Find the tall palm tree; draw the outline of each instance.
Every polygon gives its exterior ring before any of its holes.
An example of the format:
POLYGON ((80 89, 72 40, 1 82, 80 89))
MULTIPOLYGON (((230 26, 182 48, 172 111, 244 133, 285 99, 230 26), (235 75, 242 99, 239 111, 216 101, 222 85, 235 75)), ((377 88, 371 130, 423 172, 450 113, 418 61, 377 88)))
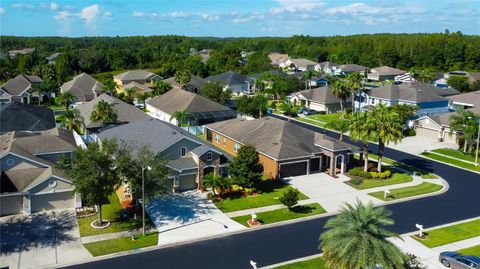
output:
MULTIPOLYGON (((346 79, 347 79, 346 82, 348 87, 352 92, 352 104, 353 108, 355 108, 354 103, 354 97, 358 95, 358 91, 362 88, 363 77, 360 73, 356 72, 353 72, 348 75, 346 79)), ((354 112, 356 112, 355 109, 354 112)))
POLYGON ((103 83, 103 91, 104 91, 110 95, 115 96, 117 85, 113 80, 114 79, 109 79, 104 82, 106 83, 103 83))
POLYGON ((290 123, 292 114, 296 113, 296 108, 292 103, 286 102, 284 102, 280 104, 281 111, 282 110, 286 116, 287 114, 288 116, 288 123, 289 121, 290 123))
POLYGON ((133 104, 134 94, 135 96, 136 90, 137 89, 131 88, 127 88, 123 91, 125 95, 125 101, 128 103, 133 104))
POLYGON ((391 109, 383 104, 380 104, 373 107, 370 113, 367 118, 368 125, 371 125, 374 130, 375 136, 377 138, 378 146, 378 158, 377 171, 381 173, 382 160, 384 153, 385 144, 392 142, 396 143, 400 141, 403 137, 402 130, 403 122, 399 119, 399 115, 391 109))
POLYGON ((178 111, 174 112, 170 119, 171 122, 174 119, 178 120, 177 121, 177 125, 179 126, 183 126, 187 125, 188 126, 194 119, 193 115, 186 110, 181 110, 183 111, 178 111))
POLYGON ((400 238, 397 234, 384 228, 395 223, 390 217, 391 212, 382 207, 374 207, 371 202, 366 205, 357 199, 356 205, 346 204, 342 209, 339 215, 327 221, 325 225, 326 231, 320 236, 321 244, 319 248, 321 247, 326 264, 329 268, 348 269, 362 269, 375 268, 378 264, 385 268, 404 268, 404 255, 395 245, 385 238, 391 237, 400 238))
POLYGON ((142 94, 139 94, 138 97, 138 101, 143 103, 143 108, 146 108, 146 100, 151 97, 151 92, 146 92, 142 94))
POLYGON ((350 130, 350 126, 351 122, 349 120, 341 119, 337 119, 329 122, 325 125, 325 128, 332 129, 339 132, 340 134, 339 140, 342 141, 343 141, 343 139, 344 133, 348 132, 350 130))
POLYGON ((103 100, 101 100, 96 104, 94 109, 91 113, 90 118, 91 121, 95 122, 99 122, 104 126, 107 124, 117 121, 118 116, 116 111, 112 105, 103 100))
POLYGON ((225 186, 222 185, 224 185, 221 176, 214 173, 210 173, 206 175, 205 175, 203 179, 203 182, 204 186, 209 187, 211 188, 214 195, 218 195, 215 190, 218 189, 223 190, 225 186))
POLYGON ((70 130, 75 130, 80 133, 83 133, 83 129, 85 125, 84 120, 80 113, 81 112, 77 109, 71 109, 73 110, 68 110, 63 113, 59 116, 60 124, 61 122, 61 127, 64 127, 70 130))
POLYGON ((340 99, 340 103, 341 109, 343 113, 345 112, 346 100, 351 94, 351 93, 346 84, 346 83, 340 80, 336 80, 331 84, 332 86, 332 91, 335 96, 340 99))
POLYGON ((356 113, 353 118, 351 123, 349 136, 352 140, 357 141, 362 141, 362 146, 364 162, 364 171, 367 172, 368 170, 368 144, 370 140, 376 140, 374 126, 370 125, 371 121, 368 120, 368 115, 365 111, 360 113, 356 113))
POLYGON ((160 95, 168 91, 172 88, 171 84, 168 83, 162 80, 155 80, 154 83, 154 95, 160 95))
POLYGON ((69 103, 70 104, 77 100, 75 96, 69 91, 62 93, 56 98, 56 102, 61 105, 65 106, 65 108, 68 112, 69 107, 69 103))
POLYGON ((450 135, 455 131, 459 137, 464 140, 463 150, 465 154, 467 152, 468 144, 476 138, 476 133, 478 128, 477 125, 480 117, 476 116, 472 111, 466 111, 462 110, 455 114, 450 117, 450 135))

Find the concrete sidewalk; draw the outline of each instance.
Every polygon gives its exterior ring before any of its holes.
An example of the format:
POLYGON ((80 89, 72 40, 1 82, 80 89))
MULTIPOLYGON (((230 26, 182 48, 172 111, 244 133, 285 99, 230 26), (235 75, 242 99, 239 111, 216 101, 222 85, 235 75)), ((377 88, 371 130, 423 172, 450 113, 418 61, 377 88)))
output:
MULTIPOLYGON (((241 216, 248 215, 252 213, 257 213, 270 211, 278 209, 287 208, 287 207, 282 204, 276 204, 274 205, 256 208, 252 208, 243 210, 226 213, 223 213, 229 218, 241 216)), ((313 203, 317 203, 314 200, 310 199, 306 199, 304 200, 300 200, 297 205, 304 205, 313 203)))

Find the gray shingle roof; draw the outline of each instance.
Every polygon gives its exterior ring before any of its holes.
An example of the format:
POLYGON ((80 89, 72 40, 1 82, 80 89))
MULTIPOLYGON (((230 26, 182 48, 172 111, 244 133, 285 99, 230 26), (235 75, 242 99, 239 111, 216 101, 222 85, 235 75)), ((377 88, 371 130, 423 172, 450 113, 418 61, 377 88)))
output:
POLYGON ((143 80, 150 79, 160 79, 162 78, 158 75, 154 73, 144 70, 131 70, 114 76, 115 80, 116 79, 123 81, 143 80))
POLYGON ((324 149, 329 150, 354 149, 355 147, 324 136, 289 122, 274 118, 268 117, 252 120, 245 120, 240 118, 208 124, 206 127, 229 137, 243 144, 253 144, 259 152, 276 159, 279 160, 309 156, 316 153, 322 153, 324 149), (321 145, 321 148, 315 145, 321 145))
POLYGON ((9 80, 4 84, 0 87, 1 89, 5 91, 9 94, 13 96, 19 96, 25 91, 31 88, 33 82, 34 83, 39 83, 43 82, 42 79, 37 76, 27 76, 19 75, 14 78, 9 80))
POLYGON ((228 86, 231 85, 237 85, 244 84, 248 81, 252 81, 252 78, 239 74, 235 72, 229 71, 230 72, 226 72, 216 75, 215 75, 205 78, 205 80, 210 81, 218 81, 223 83, 228 86))
POLYGON ((368 68, 364 66, 356 64, 342 64, 344 65, 340 65, 339 68, 340 69, 344 72, 348 72, 346 73, 353 72, 363 72, 367 70, 368 70, 368 68))
POLYGON ((148 92, 152 92, 154 90, 145 85, 143 85, 135 81, 133 81, 122 87, 124 90, 127 89, 138 89, 142 91, 144 93, 148 92))
POLYGON ((466 104, 469 104, 475 107, 480 107, 480 91, 476 91, 472 92, 464 93, 452 96, 450 96, 447 98, 454 102, 466 104))
POLYGON ((180 171, 188 169, 197 168, 198 165, 192 157, 182 157, 184 158, 180 158, 173 160, 169 161, 167 165, 172 168, 176 170, 180 170, 180 171))
POLYGON ((417 103, 428 102, 441 101, 446 99, 440 95, 444 90, 437 88, 434 86, 429 84, 418 82, 411 83, 404 83, 397 85, 393 85, 384 86, 377 88, 373 88, 371 91, 370 96, 389 100, 404 100, 413 102, 417 103))
MULTIPOLYGON (((295 93, 290 94, 289 96, 293 96, 297 94, 300 94, 309 100, 322 104, 336 104, 340 102, 340 99, 335 96, 330 86, 321 86, 323 87, 314 88, 297 92, 295 93)), ((351 102, 351 98, 347 98, 345 102, 351 102)))
POLYGON ((62 93, 69 91, 77 98, 77 101, 88 101, 92 100, 99 94, 103 91, 103 84, 98 81, 89 75, 85 73, 81 73, 75 77, 70 81, 64 83, 60 88, 62 93))
POLYGON ((102 94, 96 98, 86 103, 81 104, 76 107, 80 112, 81 115, 84 119, 84 123, 87 128, 97 128, 102 126, 102 124, 97 122, 93 122, 90 120, 90 116, 96 105, 102 100, 110 104, 113 104, 113 107, 117 113, 118 118, 116 123, 127 123, 132 122, 143 119, 149 117, 148 115, 139 109, 132 105, 126 103, 114 97, 110 96, 106 94, 102 94))
POLYGON ((55 127, 55 117, 53 112, 50 108, 39 106, 20 103, 14 102, 3 104, 0 105, 0 133, 15 131, 29 131, 34 132, 47 130, 55 127))
POLYGON ((173 89, 164 94, 147 101, 146 103, 171 115, 177 111, 181 111, 185 110, 195 115, 195 113, 205 113, 214 112, 218 113, 225 114, 225 116, 231 116, 236 115, 234 111, 203 96, 180 89, 173 89))
POLYGON ((324 62, 319 63, 320 67, 323 69, 329 68, 336 67, 339 65, 333 62, 327 61, 326 61, 324 62))
POLYGON ((387 66, 380 66, 382 67, 378 67, 371 69, 371 73, 374 73, 380 76, 393 76, 400 75, 406 73, 405 71, 395 68, 387 66))
POLYGON ((316 65, 318 65, 319 64, 315 62, 307 59, 292 59, 290 60, 295 66, 303 68, 312 68, 316 65))
MULTIPOLYGON (((193 75, 191 75, 190 80, 187 85, 187 86, 191 86, 196 88, 199 89, 203 88, 203 87, 207 82, 206 80, 197 76, 193 75)), ((164 80, 164 81, 172 85, 173 87, 180 88, 180 84, 175 80, 175 77, 171 77, 164 80)))

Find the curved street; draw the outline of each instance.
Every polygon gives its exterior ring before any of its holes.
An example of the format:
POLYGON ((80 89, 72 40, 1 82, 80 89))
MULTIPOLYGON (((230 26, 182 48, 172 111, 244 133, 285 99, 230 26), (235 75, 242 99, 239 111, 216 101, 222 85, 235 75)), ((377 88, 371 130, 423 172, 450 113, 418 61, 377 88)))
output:
MULTIPOLYGON (((319 253, 318 248, 318 238, 328 217, 324 217, 295 223, 276 226, 269 228, 259 229, 223 237, 160 249, 140 252, 135 254, 122 256, 71 266, 69 268, 203 268, 251 268, 249 261, 254 259, 260 267, 319 253)), ((440 195, 385 206, 393 212, 393 217, 396 223, 389 228, 398 233, 414 232, 416 223, 423 224, 425 228, 475 217, 480 216, 480 175, 478 174, 391 149, 386 147, 385 152, 386 157, 435 173, 444 178, 450 185, 449 191, 440 195)), ((324 129, 299 122, 294 123, 315 131, 325 133, 324 129)), ((376 144, 370 144, 369 150, 376 153, 376 144)), ((337 134, 327 131, 328 135, 337 136, 337 134)))

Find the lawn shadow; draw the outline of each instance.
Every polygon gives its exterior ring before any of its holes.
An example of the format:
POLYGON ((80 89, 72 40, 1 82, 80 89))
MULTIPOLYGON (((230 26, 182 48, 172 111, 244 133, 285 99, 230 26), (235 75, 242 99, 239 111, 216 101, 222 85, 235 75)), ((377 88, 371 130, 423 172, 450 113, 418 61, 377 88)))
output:
POLYGON ((29 216, 23 216, 17 215, 9 217, 3 218, 0 224, 0 253, 5 254, 27 251, 35 248, 54 247, 64 243, 76 240, 76 238, 70 233, 75 229, 76 225, 75 213, 71 211, 66 210, 64 211, 56 211, 36 213, 29 216))
POLYGON ((316 209, 315 208, 311 206, 300 205, 292 208, 289 210, 291 211, 298 214, 307 214, 312 212, 316 209))

